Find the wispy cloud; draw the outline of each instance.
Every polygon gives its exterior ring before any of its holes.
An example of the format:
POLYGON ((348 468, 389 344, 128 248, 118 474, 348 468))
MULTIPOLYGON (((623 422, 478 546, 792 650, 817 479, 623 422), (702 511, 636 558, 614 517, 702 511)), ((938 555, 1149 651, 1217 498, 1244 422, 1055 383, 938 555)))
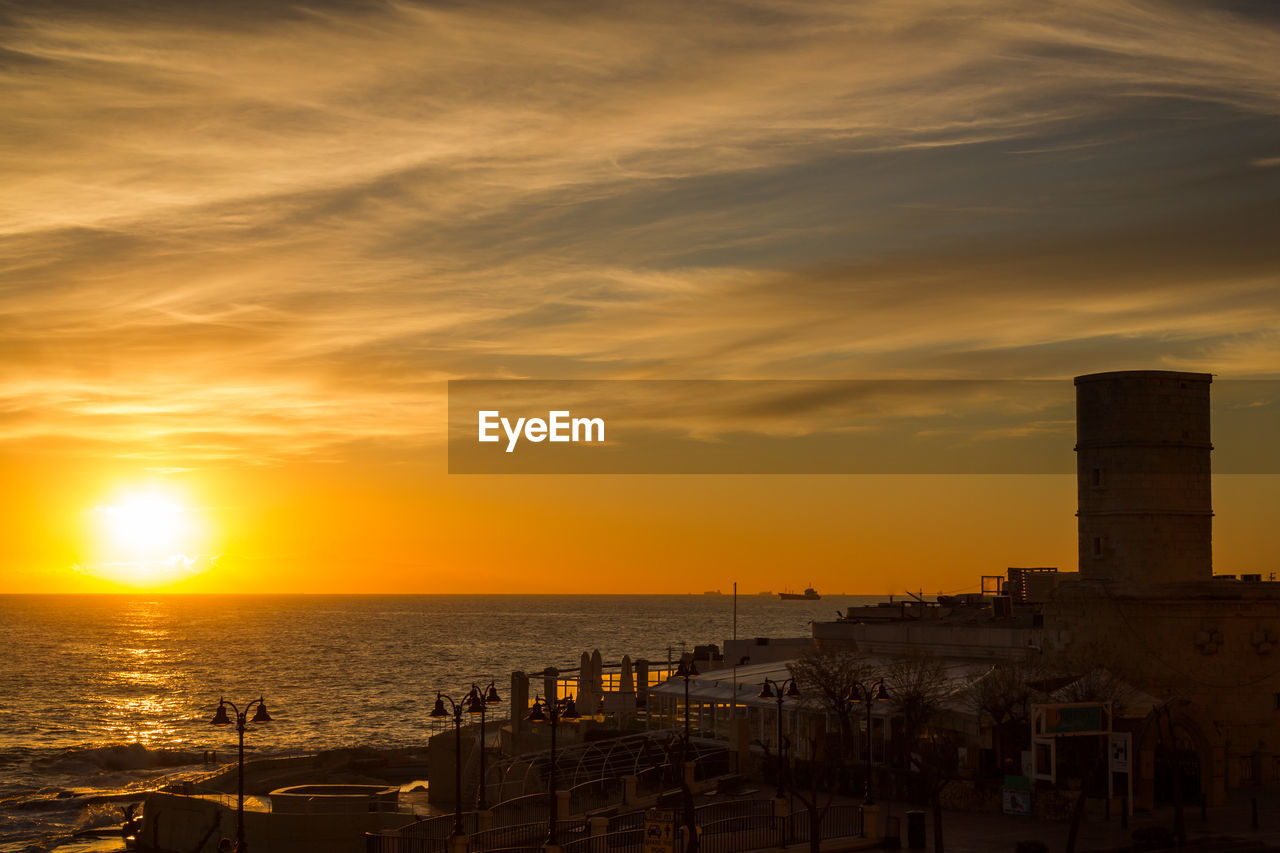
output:
POLYGON ((1088 0, 1042 7, 997 0, 986 3, 313 4, 78 6, 17 4, 4 25, 0 137, 0 439, 59 436, 95 442, 163 464, 188 459, 326 454, 352 440, 429 441, 443 436, 444 379, 455 377, 670 377, 1057 376, 1118 366, 1190 367, 1244 375, 1280 374, 1277 328, 1275 124, 1280 107, 1280 31, 1273 20, 1191 4, 1088 0))

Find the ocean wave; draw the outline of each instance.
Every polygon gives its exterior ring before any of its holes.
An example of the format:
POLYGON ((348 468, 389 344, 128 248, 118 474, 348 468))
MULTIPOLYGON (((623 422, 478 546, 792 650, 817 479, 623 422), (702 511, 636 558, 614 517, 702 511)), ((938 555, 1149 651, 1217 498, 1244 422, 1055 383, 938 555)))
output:
POLYGON ((32 760, 32 766, 40 770, 64 772, 82 771, 88 769, 117 772, 176 767, 203 763, 204 755, 200 752, 164 748, 152 749, 137 743, 128 743, 66 750, 56 757, 32 760))

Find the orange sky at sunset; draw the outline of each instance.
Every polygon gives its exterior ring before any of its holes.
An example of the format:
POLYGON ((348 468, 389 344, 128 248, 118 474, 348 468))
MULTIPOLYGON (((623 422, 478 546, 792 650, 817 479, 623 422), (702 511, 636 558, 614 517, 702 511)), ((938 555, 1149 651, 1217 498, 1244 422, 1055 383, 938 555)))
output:
MULTIPOLYGON (((0 526, 0 593, 113 591, 385 593, 692 592, 816 587, 824 593, 954 592, 1014 565, 1076 566, 1075 483, 1070 475, 745 475, 517 476, 448 474, 445 457, 448 379, 1055 379, 1115 368, 1193 370, 1228 379, 1280 379, 1280 15, 1266 2, 970 2, 561 4, 389 2, 110 4, 56 0, 6 5, 0 13, 0 526)), ((1219 573, 1272 572, 1280 478, 1271 472, 1215 478, 1215 563, 1219 573)), ((1071 424, 1052 426, 1069 451, 1071 424)))

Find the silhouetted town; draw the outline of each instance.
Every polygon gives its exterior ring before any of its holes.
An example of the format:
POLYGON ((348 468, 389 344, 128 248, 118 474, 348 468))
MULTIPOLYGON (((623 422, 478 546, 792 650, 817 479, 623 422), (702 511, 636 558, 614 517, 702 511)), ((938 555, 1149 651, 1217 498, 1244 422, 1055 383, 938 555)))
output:
MULTIPOLYGON (((1173 806, 1177 817, 1164 836, 1149 826, 1150 844, 1186 842, 1185 811, 1225 807, 1234 792, 1280 783, 1280 673, 1275 665, 1280 589, 1273 577, 1213 574, 1209 373, 1122 371, 1076 377, 1079 562, 1074 572, 1046 566, 1011 567, 980 579, 980 593, 932 597, 911 594, 834 613, 808 636, 731 639, 662 662, 584 652, 577 667, 512 673, 509 684, 476 685, 464 697, 439 697, 431 714, 444 726, 429 742, 427 791, 401 792, 395 786, 328 783, 278 787, 245 808, 246 833, 256 850, 645 850, 742 850, 846 841, 846 850, 885 843, 920 846, 928 829, 941 850, 942 810, 1015 815, 1073 825, 1085 819, 1128 822, 1173 806)), ((152 850, 198 850, 229 803, 217 797, 179 790, 150 796, 136 837, 152 850)), ((252 770, 258 789, 315 767, 279 764, 252 770)))

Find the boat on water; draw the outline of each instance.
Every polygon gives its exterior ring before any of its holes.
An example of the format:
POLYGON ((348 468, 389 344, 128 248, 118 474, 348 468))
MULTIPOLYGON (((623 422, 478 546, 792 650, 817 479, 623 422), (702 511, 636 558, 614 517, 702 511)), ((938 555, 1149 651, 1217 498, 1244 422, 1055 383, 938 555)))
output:
POLYGON ((785 592, 779 593, 780 600, 820 600, 821 596, 813 587, 807 587, 803 593, 785 592))

